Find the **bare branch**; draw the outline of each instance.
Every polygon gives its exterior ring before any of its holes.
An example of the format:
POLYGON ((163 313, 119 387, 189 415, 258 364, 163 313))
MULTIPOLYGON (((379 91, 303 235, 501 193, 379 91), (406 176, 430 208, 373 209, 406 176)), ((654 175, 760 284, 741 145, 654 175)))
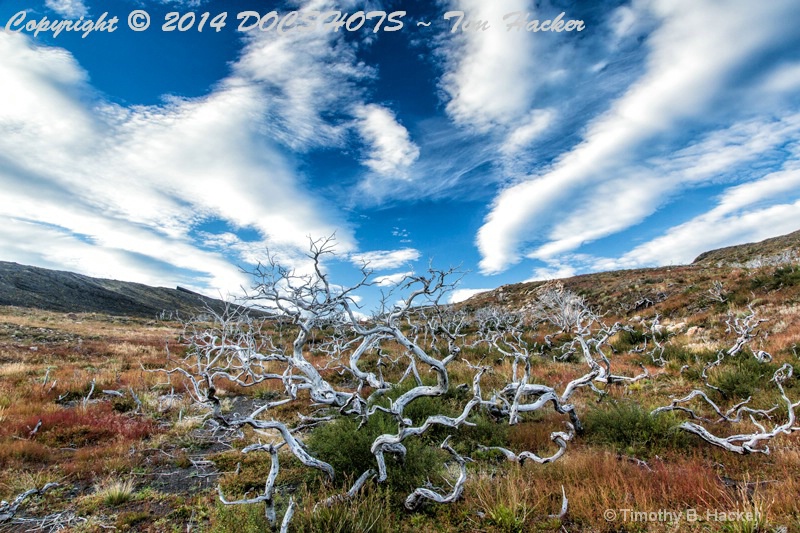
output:
POLYGON ((58 483, 47 483, 40 489, 36 488, 30 489, 18 495, 11 503, 4 501, 0 501, 0 524, 11 520, 25 500, 34 495, 41 495, 49 490, 58 486, 58 483))
POLYGON ((463 457, 454 450, 449 444, 450 435, 448 436, 439 447, 449 452, 457 463, 460 469, 460 474, 454 485, 452 492, 445 495, 440 494, 430 489, 421 487, 417 489, 407 497, 404 504, 407 509, 412 510, 417 509, 424 499, 428 499, 440 503, 449 503, 458 500, 463 492, 467 476, 466 463, 472 459, 463 457))
POLYGON ((735 453, 741 454, 758 453, 769 454, 770 450, 767 442, 782 434, 790 434, 800 429, 795 425, 796 421, 795 409, 800 405, 800 401, 794 403, 787 397, 782 384, 793 376, 793 367, 787 363, 774 372, 772 381, 779 390, 781 398, 787 409, 787 418, 784 423, 775 425, 769 431, 756 420, 756 416, 771 419, 770 415, 778 409, 778 405, 768 410, 755 410, 745 406, 749 399, 739 403, 725 413, 701 391, 694 391, 684 398, 673 401, 671 405, 656 409, 651 414, 656 415, 662 412, 677 410, 686 412, 694 419, 705 421, 691 410, 677 404, 688 402, 697 397, 702 398, 721 418, 716 422, 740 423, 743 419, 743 414, 747 414, 752 424, 757 427, 757 431, 723 437, 716 436, 706 428, 694 422, 684 422, 679 427, 686 431, 697 435, 704 440, 714 445, 735 453))
POLYGON ((522 464, 526 460, 531 460, 539 464, 546 464, 554 461, 560 458, 566 452, 567 444, 574 436, 576 430, 572 424, 568 424, 568 432, 553 432, 550 437, 553 442, 557 444, 559 448, 553 455, 546 457, 541 457, 529 451, 524 451, 517 454, 505 448, 499 447, 491 447, 479 446, 479 449, 486 451, 497 451, 501 453, 510 461, 522 464))

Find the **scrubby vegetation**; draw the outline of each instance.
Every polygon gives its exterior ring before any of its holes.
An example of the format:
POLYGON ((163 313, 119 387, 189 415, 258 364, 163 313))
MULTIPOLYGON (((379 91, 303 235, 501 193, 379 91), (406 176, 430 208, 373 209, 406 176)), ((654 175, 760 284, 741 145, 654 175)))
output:
MULTIPOLYGON (((242 315, 185 323, 84 314, 73 315, 5 308, 0 316, 0 499, 11 502, 0 508, 0 529, 164 531, 262 531, 285 524, 288 531, 601 531, 676 530, 675 523, 607 521, 606 510, 740 513, 742 519, 681 524, 680 531, 800 529, 800 441, 791 424, 742 455, 725 450, 685 427, 692 422, 724 441, 739 434, 761 435, 786 422, 794 402, 800 400, 800 386, 785 366, 797 364, 800 300, 794 267, 752 269, 681 268, 648 273, 645 282, 623 273, 615 285, 574 280, 562 286, 532 287, 526 296, 507 290, 501 300, 451 307, 409 306, 396 325, 403 338, 423 350, 435 364, 409 357, 400 337, 388 329, 352 363, 352 356, 367 336, 336 323, 340 315, 326 315, 301 345, 301 353, 331 389, 314 390, 291 358, 304 312, 295 320, 242 321, 242 315), (375 445, 440 415, 447 420, 401 439, 405 454, 387 444, 383 454, 387 475, 380 481, 375 445), (210 331, 234 346, 252 348, 246 366, 239 358, 208 364, 219 342, 202 344, 210 331), (406 500, 422 489, 443 497, 458 493, 453 502, 441 504, 421 496, 410 511, 406 500), (329 466, 334 476, 291 447, 275 422, 288 429, 308 456, 329 466), (250 504, 224 505, 219 494, 227 500, 257 500, 250 504), (446 362, 446 388, 435 362, 446 362)), ((392 324, 383 313, 372 324, 392 324)))
POLYGON ((605 445, 631 458, 648 459, 657 455, 661 456, 671 453, 685 451, 694 446, 701 446, 700 440, 691 437, 679 429, 680 419, 671 413, 660 416, 650 416, 651 409, 645 409, 638 403, 626 400, 608 402, 602 406, 589 409, 586 414, 586 440, 591 443, 605 445))

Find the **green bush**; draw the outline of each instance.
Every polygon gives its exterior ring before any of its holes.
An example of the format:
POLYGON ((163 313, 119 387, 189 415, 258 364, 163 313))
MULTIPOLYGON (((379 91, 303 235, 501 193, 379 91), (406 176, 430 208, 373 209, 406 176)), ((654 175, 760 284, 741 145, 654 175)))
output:
POLYGON ((698 352, 687 348, 685 346, 673 343, 667 343, 664 347, 663 357, 666 361, 687 364, 691 364, 697 361, 702 362, 706 362, 715 360, 717 356, 717 352, 708 350, 698 352))
POLYGON ((269 522, 266 518, 265 511, 265 503, 227 506, 218 502, 216 505, 211 521, 212 525, 211 530, 212 533, 259 533, 271 530, 269 522))
MULTIPOLYGON (((220 471, 226 472, 219 480, 220 486, 229 499, 239 498, 252 491, 262 493, 271 468, 271 458, 267 452, 261 451, 245 454, 235 451, 228 451, 209 456, 220 471)), ((280 473, 277 483, 279 487, 289 481, 289 477, 295 471, 294 467, 297 460, 288 453, 281 454, 279 461, 280 473)), ((318 471, 304 466, 301 471, 306 475, 311 476, 315 475, 318 471)))
POLYGON ((118 515, 116 522, 116 528, 122 531, 128 531, 132 529, 135 529, 152 518, 148 512, 144 511, 131 511, 127 512, 124 512, 118 515))
MULTIPOLYGON (((510 427, 508 423, 508 419, 498 422, 494 420, 488 415, 482 412, 472 416, 467 420, 475 426, 462 426, 454 436, 453 446, 458 450, 462 450, 465 453, 469 453, 479 445, 490 446, 508 446, 510 427)), ((450 428, 444 428, 450 430, 451 434, 454 431, 450 428)))
MULTIPOLYGON (((450 389, 445 395, 433 397, 419 397, 406 406, 404 410, 404 416, 412 420, 414 425, 420 425, 424 423, 428 417, 439 414, 450 417, 455 417, 459 416, 466 401, 460 402, 461 397, 467 395, 451 386, 450 389)), ((391 394, 393 400, 401 394, 391 394)), ((453 428, 447 428, 452 432, 453 428)))
POLYGON ((760 274, 754 277, 750 281, 750 290, 762 289, 766 291, 776 290, 783 287, 790 287, 800 284, 800 268, 792 266, 777 267, 772 274, 760 274))
POLYGON ((585 435, 589 442, 611 446, 618 452, 638 457, 648 457, 662 453, 668 450, 680 450, 690 444, 690 437, 676 427, 680 424, 680 419, 672 413, 662 413, 656 416, 651 416, 649 411, 644 409, 638 403, 623 401, 609 404, 589 410, 584 417, 585 435))
POLYGON ((314 533, 348 533, 353 532, 376 533, 387 533, 398 530, 398 524, 391 509, 391 495, 387 490, 370 487, 353 500, 342 502, 329 507, 321 506, 316 509, 296 514, 294 519, 291 523, 291 531, 314 533))
POLYGON ((113 410, 119 412, 124 413, 134 411, 138 406, 132 396, 128 395, 125 395, 121 397, 112 397, 111 403, 113 410))
POLYGON ((773 364, 759 362, 750 353, 740 353, 737 357, 725 359, 722 365, 709 372, 709 383, 720 389, 723 399, 743 399, 753 396, 753 394, 767 386, 777 367, 773 364))
POLYGON ((627 352, 643 344, 645 340, 651 337, 638 329, 622 330, 617 335, 617 339, 612 344, 613 349, 617 352, 627 352))
MULTIPOLYGON (((350 418, 341 418, 314 429, 306 443, 312 455, 330 464, 334 469, 336 478, 341 481, 344 477, 356 478, 371 467, 377 469, 376 459, 370 450, 375 439, 381 434, 396 434, 398 430, 397 422, 388 415, 378 412, 371 416, 366 424, 359 429, 357 421, 350 418)), ((433 474, 439 471, 443 462, 442 452, 436 447, 430 445, 419 438, 411 437, 402 442, 408 451, 404 459, 391 454, 385 454, 388 473, 388 486, 401 492, 407 492, 423 484, 433 474)))

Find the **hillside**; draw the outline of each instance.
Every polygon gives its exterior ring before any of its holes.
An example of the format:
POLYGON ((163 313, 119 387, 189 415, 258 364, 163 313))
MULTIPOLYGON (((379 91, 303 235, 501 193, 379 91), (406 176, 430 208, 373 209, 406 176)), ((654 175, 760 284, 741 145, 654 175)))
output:
POLYGON ((219 309, 224 304, 220 300, 207 297, 180 287, 172 289, 122 281, 94 278, 70 272, 52 270, 0 261, 0 306, 14 306, 64 312, 96 312, 118 315, 152 317, 164 311, 192 315, 206 304, 219 309))
MULTIPOLYGON (((544 282, 508 285, 457 304, 476 313, 408 313, 373 318, 352 329, 345 313, 302 330, 282 321, 203 323, 188 328, 180 322, 21 308, 21 301, 32 305, 111 306, 115 312, 175 307, 200 295, 0 262, 0 291, 17 305, 0 309, 0 531, 173 531, 224 532, 275 531, 276 520, 285 520, 286 531, 506 532, 511 531, 696 531, 800 531, 796 497, 800 490, 800 382, 796 375, 800 342, 800 265, 782 263, 745 267, 754 258, 736 247, 703 255, 714 259, 683 266, 599 273, 550 282, 552 291, 539 291, 544 282), (570 306, 537 316, 551 294, 569 294, 570 306), (420 494, 440 494, 444 503, 407 504, 420 494), (556 320, 577 310, 585 317, 566 329, 556 320), (314 394, 310 375, 332 395, 314 394), (486 307, 532 312, 506 314, 486 307), (385 481, 373 478, 383 465, 385 481)), ((795 253, 792 242, 783 248, 774 242, 750 246, 752 255, 795 253)), ((421 290, 427 280, 420 280, 402 296, 421 290)), ((324 301, 325 318, 334 315, 324 301)))
MULTIPOLYGON (((782 289, 782 299, 790 301, 797 296, 791 288, 797 273, 791 271, 790 265, 800 264, 800 230, 790 234, 758 242, 723 248, 703 253, 690 265, 606 272, 583 275, 561 280, 566 287, 584 296, 590 304, 603 312, 625 317, 652 306, 662 315, 679 317, 705 311, 719 299, 710 293, 718 281, 727 301, 744 305, 758 293, 782 289)), ((99 278, 0 261, 0 306, 14 306, 64 312, 97 312, 120 315, 152 317, 166 310, 191 315, 206 304, 218 309, 223 303, 180 287, 173 289, 99 278)), ((510 309, 522 309, 533 300, 537 289, 544 282, 531 282, 508 285, 474 296, 460 305, 470 309, 497 305, 510 309)))
MULTIPOLYGON (((724 248, 701 254, 692 264, 687 265, 594 273, 558 280, 568 289, 581 295, 597 310, 621 318, 640 314, 646 309, 671 319, 681 319, 715 310, 729 304, 743 307, 754 301, 784 306, 800 300, 800 231, 761 242, 724 248)), ((497 306, 512 310, 523 309, 535 300, 537 289, 545 283, 540 281, 507 285, 474 296, 460 304, 469 310, 487 306, 497 306)))
POLYGON ((694 260, 693 264, 712 266, 742 266, 746 267, 775 266, 782 264, 800 262, 800 230, 789 234, 769 239, 756 243, 751 243, 723 248, 703 253, 694 260))

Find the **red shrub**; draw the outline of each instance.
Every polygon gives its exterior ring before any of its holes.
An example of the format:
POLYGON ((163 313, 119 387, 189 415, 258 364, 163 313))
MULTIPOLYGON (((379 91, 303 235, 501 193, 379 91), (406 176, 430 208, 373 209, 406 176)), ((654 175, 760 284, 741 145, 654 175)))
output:
MULTIPOLYGON (((81 447, 94 445, 116 439, 140 440, 152 434, 156 430, 151 420, 129 416, 116 412, 109 403, 93 404, 86 408, 73 408, 47 413, 41 416, 42 424, 34 438, 39 441, 52 447, 81 447)), ((17 429, 18 436, 27 437, 30 431, 38 422, 40 418, 32 417, 17 429)))

